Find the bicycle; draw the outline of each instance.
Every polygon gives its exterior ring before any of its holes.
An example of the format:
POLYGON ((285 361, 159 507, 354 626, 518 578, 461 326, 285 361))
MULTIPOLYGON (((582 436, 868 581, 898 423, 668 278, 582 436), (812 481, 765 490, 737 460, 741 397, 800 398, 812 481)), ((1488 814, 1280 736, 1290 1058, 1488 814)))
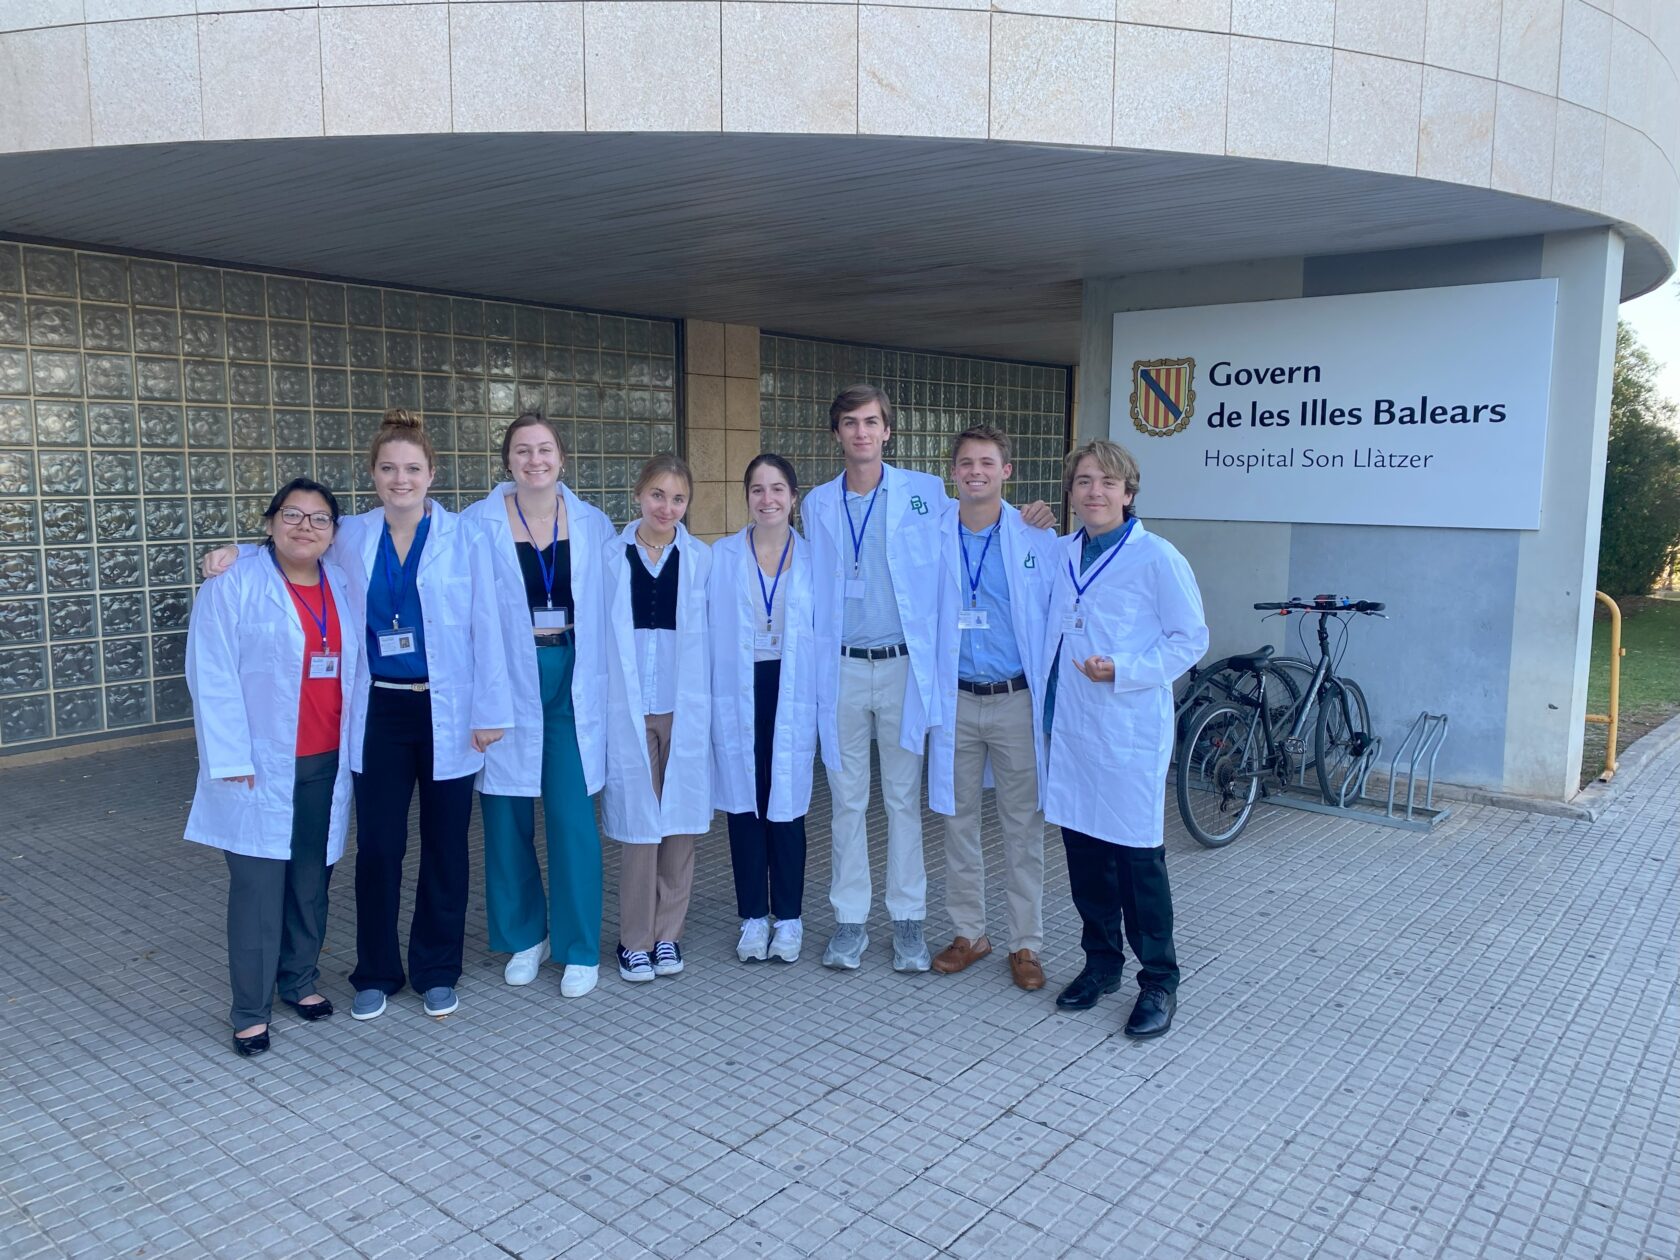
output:
POLYGON ((1313 614, 1317 616, 1318 659, 1298 701, 1290 703, 1287 727, 1280 722, 1267 685, 1281 675, 1270 646, 1215 663, 1245 680, 1229 688, 1222 700, 1205 703, 1191 715, 1177 754, 1176 793, 1181 816, 1192 838, 1206 847, 1223 847, 1241 834, 1259 797, 1281 789, 1312 765, 1324 803, 1345 806, 1363 789, 1366 755, 1374 745, 1364 693, 1353 680, 1336 675, 1327 623, 1347 615, 1383 616, 1384 603, 1319 595, 1310 602, 1295 600, 1254 604, 1254 609, 1274 615, 1313 614), (1307 761, 1306 731, 1311 722, 1313 757, 1307 761))

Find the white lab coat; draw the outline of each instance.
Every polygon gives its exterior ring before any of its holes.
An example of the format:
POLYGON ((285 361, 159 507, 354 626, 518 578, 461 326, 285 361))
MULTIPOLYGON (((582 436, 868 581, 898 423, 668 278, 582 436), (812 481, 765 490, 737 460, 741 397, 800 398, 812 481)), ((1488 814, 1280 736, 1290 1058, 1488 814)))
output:
MULTIPOLYGON (((927 730, 945 720, 945 706, 937 684, 936 642, 942 561, 939 532, 948 499, 939 478, 886 464, 882 467, 885 490, 887 560, 910 658, 899 735, 900 746, 921 755, 927 730)), ((844 582, 852 566, 852 543, 844 506, 844 474, 809 491, 801 509, 812 556, 815 599, 815 645, 819 734, 824 765, 839 769, 838 702, 844 582)))
MULTIPOLYGON (((497 614, 502 632, 510 682, 514 727, 486 752, 478 783, 479 791, 498 795, 540 797, 544 730, 536 647, 530 608, 514 537, 504 507, 515 486, 504 482, 462 512, 461 519, 478 527, 490 539, 497 614)), ((606 776, 606 744, 608 628, 608 582, 602 559, 605 544, 615 536, 608 517, 561 485, 568 521, 575 659, 571 689, 578 747, 588 793, 600 792, 606 776)))
POLYGON ((607 655, 607 767, 602 799, 602 822, 604 834, 623 843, 657 843, 666 836, 703 834, 710 828, 713 810, 710 768, 711 683, 705 593, 711 566, 710 548, 678 524, 675 544, 680 555, 677 619, 677 690, 672 725, 671 748, 661 796, 654 795, 642 707, 642 687, 632 613, 628 545, 635 546, 636 521, 603 546, 608 596, 609 648, 607 655))
MULTIPOLYGON (((515 721, 493 572, 493 550, 483 529, 428 500, 431 522, 415 581, 422 605, 433 740, 433 777, 441 781, 477 773, 485 758, 472 748, 471 733, 476 729, 511 729, 515 721)), ((383 508, 342 519, 331 552, 364 599, 372 575, 385 580, 376 566, 384 519, 383 508)), ((372 672, 380 663, 374 657, 354 690, 350 751, 350 769, 360 773, 372 672)), ((365 638, 365 621, 356 628, 365 638)))
MULTIPOLYGON (((754 634, 762 627, 762 594, 749 528, 714 544, 708 598, 712 661, 712 748, 713 802, 717 809, 732 813, 755 813, 757 808, 755 745, 754 634)), ((787 822, 804 816, 809 811, 817 735, 814 639, 814 604, 809 544, 794 531, 787 564, 774 597, 783 614, 782 660, 772 747, 768 815, 770 821, 787 822)))
MULTIPOLYGON (((307 635, 282 577, 266 549, 256 549, 200 589, 191 612, 185 675, 193 700, 199 767, 185 839, 247 856, 281 860, 290 859, 298 718, 307 635), (220 780, 253 774, 255 787, 220 780)), ((328 559, 323 565, 336 610, 341 641, 340 682, 344 697, 340 727, 340 759, 332 796, 326 863, 335 864, 344 852, 352 788, 347 748, 351 726, 349 698, 363 672, 361 632, 365 613, 361 594, 337 565, 328 559)))
MULTIPOLYGON (((1041 662, 1056 564, 1061 553, 1054 532, 1026 525, 1018 509, 1005 502, 993 549, 1000 553, 1010 595, 1011 625, 1029 687, 1035 694, 1043 676, 1041 662)), ((953 499, 946 512, 943 526, 945 586, 939 617, 939 687, 947 719, 929 732, 928 773, 929 808, 946 815, 954 814, 954 743, 958 672, 963 631, 957 627, 957 613, 968 604, 968 584, 958 529, 958 506, 953 499)), ((1035 743, 1040 782, 1044 773, 1042 727, 1037 725, 1035 743)), ((970 565, 981 561, 972 543, 970 565)), ((990 759, 986 766, 986 783, 990 782, 990 759)))
MULTIPOLYGON (((1171 544, 1147 531, 1139 521, 1121 551, 1087 589, 1080 608, 1087 621, 1084 636, 1063 635, 1063 616, 1072 610, 1075 593, 1068 566, 1078 573, 1083 537, 1079 533, 1061 540, 1040 667, 1044 683, 1053 667, 1059 672, 1052 731, 1041 777, 1041 802, 1047 821, 1120 846, 1149 848, 1162 845, 1167 772, 1174 747, 1172 683, 1207 652, 1208 637, 1198 585, 1188 563, 1171 544), (1092 682, 1071 662, 1100 654, 1115 661, 1113 683, 1092 682)), ((1035 729, 1043 732, 1043 685, 1034 689, 1035 729)))

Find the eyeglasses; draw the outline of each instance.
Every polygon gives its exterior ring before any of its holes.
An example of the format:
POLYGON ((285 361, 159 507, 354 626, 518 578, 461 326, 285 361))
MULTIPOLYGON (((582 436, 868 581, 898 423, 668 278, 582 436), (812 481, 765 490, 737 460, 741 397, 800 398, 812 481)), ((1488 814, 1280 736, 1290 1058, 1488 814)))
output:
POLYGON ((331 514, 327 512, 319 512, 307 513, 295 507, 283 507, 279 514, 283 523, 293 526, 307 523, 316 530, 326 530, 332 527, 334 522, 331 514))

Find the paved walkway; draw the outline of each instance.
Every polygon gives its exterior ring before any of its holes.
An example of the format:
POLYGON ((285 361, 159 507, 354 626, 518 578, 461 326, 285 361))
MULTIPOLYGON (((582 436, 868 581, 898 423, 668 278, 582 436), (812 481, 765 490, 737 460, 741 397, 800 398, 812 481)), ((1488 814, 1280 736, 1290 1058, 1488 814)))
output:
MULTIPOLYGON (((1025 996, 1009 986, 1002 951, 961 977, 894 975, 880 912, 864 970, 841 976, 816 965, 828 932, 826 826, 813 826, 806 958, 793 968, 736 964, 728 864, 717 834, 703 848, 683 977, 632 988, 610 971, 589 998, 562 1002, 552 967, 529 989, 504 988, 475 897, 460 1013, 434 1023, 408 994, 379 1022, 306 1025, 279 1007, 271 1053, 243 1062, 227 1046, 221 855, 179 841, 194 769, 191 744, 173 743, 0 772, 5 821, 0 886, 0 1256, 944 1256, 1672 1258, 1680 1253, 1676 952, 1679 747, 1670 748, 1593 824, 1469 805, 1429 837, 1275 809, 1230 849, 1211 853, 1168 831, 1185 980, 1177 1027, 1155 1043, 1121 1038, 1127 992, 1082 1015, 1057 1014, 1051 998, 1079 964, 1059 845, 1051 844, 1046 993, 1025 996)), ((337 886, 324 969, 328 994, 346 1008, 352 910, 348 866, 337 886)), ((944 943, 938 831, 929 825, 934 946, 944 943)))

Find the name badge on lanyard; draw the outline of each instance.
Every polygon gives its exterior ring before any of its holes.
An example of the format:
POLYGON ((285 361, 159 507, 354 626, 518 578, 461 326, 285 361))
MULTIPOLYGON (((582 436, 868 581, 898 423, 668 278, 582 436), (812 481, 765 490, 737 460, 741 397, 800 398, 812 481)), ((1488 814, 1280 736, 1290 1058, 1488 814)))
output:
POLYGON ((416 636, 413 628, 393 624, 390 630, 379 631, 377 640, 381 656, 386 657, 402 656, 416 651, 416 636))
POLYGON ((548 550, 553 552, 552 562, 545 560, 544 549, 538 546, 515 494, 512 500, 535 556, 545 588, 546 602, 542 605, 533 605, 531 609, 533 626, 535 630, 563 631, 571 626, 569 606, 563 604, 556 606, 552 600, 558 568, 558 519, 562 501, 557 494, 552 538, 548 550))
POLYGON ((531 608, 533 627, 538 630, 565 630, 571 626, 570 609, 566 605, 554 606, 537 605, 531 608))
MULTIPOLYGON (((748 548, 754 571, 757 577, 764 609, 764 629, 755 631, 753 647, 755 651, 780 653, 782 649, 782 634, 774 632, 774 602, 788 557, 792 539, 791 528, 783 547, 772 583, 767 588, 757 557, 755 538, 756 526, 749 530, 748 548)), ((858 580, 858 597, 861 597, 862 581, 858 580)), ((848 589, 848 598, 853 597, 848 589)))
POLYGON ((854 526, 849 500, 843 484, 841 488, 842 505, 845 511, 853 552, 853 563, 850 576, 845 583, 844 598, 862 600, 865 596, 865 583, 861 573, 861 547, 881 486, 879 482, 870 495, 861 526, 854 526))
MULTIPOLYGON (((1062 615, 1062 632, 1066 635, 1084 635, 1086 628, 1086 615, 1082 608, 1082 600, 1084 595, 1123 548, 1135 524, 1135 520, 1129 522, 1114 546, 1108 549, 1107 553, 1085 581, 1081 582, 1072 560, 1068 559, 1068 570, 1075 594, 1073 607, 1062 615)), ((1078 539, 1086 536, 1086 531, 1081 529, 1078 539)))
POLYGON ((414 628, 400 625, 399 618, 410 580, 407 564, 399 561, 393 574, 394 545, 387 522, 380 546, 380 558, 391 602, 392 616, 390 629, 377 632, 377 641, 381 658, 387 658, 413 654, 416 650, 416 632, 414 628))
POLYGON ((328 634, 329 590, 321 562, 317 560, 318 588, 321 592, 321 612, 317 614, 299 588, 295 586, 280 567, 278 559, 274 558, 276 567, 297 601, 307 612, 318 633, 320 646, 319 651, 310 651, 306 645, 306 676, 308 680, 336 679, 340 678, 340 654, 330 650, 328 634))
POLYGON ((958 612, 958 630, 989 629, 989 610, 978 607, 978 591, 986 557, 1001 525, 1001 516, 987 534, 978 563, 973 569, 969 569, 967 548, 960 520, 957 525, 959 536, 959 546, 962 556, 970 601, 969 606, 958 612))

